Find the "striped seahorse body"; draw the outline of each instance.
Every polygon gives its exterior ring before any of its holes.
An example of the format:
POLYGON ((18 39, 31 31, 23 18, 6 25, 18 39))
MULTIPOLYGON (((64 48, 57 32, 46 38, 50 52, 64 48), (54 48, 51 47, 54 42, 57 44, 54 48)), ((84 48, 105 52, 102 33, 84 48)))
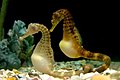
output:
POLYGON ((111 61, 110 57, 104 54, 91 52, 86 50, 86 49, 83 48, 82 43, 81 37, 75 25, 73 18, 70 13, 67 9, 61 9, 57 10, 57 11, 53 13, 51 22, 52 24, 52 28, 50 29, 51 33, 57 25, 62 19, 63 21, 63 37, 59 44, 59 46, 62 52, 67 56, 71 58, 76 58, 83 57, 89 59, 101 61, 105 61, 103 62, 105 63, 98 68, 92 71, 96 71, 101 72, 107 69, 109 66, 111 62, 111 61))

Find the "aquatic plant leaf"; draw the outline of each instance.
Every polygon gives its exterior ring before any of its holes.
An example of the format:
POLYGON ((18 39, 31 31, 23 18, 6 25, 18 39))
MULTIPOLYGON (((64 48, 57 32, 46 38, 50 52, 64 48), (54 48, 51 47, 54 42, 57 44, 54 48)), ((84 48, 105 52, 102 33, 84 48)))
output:
POLYGON ((18 20, 14 22, 13 28, 14 34, 18 34, 16 35, 21 36, 22 34, 21 35, 19 31, 22 29, 24 29, 21 31, 24 31, 25 23, 23 21, 19 20, 18 20))
POLYGON ((2 39, 4 40, 0 41, 0 47, 1 45, 0 50, 0 69, 5 68, 3 69, 8 69, 19 68, 21 64, 21 62, 17 55, 15 53, 11 52, 11 51, 8 46, 9 43, 7 39, 2 39))
POLYGON ((0 49, 4 49, 7 48, 8 43, 7 39, 2 39, 4 40, 0 41, 0 49))
POLYGON ((26 66, 32 66, 31 58, 29 56, 26 61, 26 66))
POLYGON ((11 39, 9 42, 8 47, 9 45, 10 50, 18 55, 20 54, 21 50, 20 43, 17 39, 15 40, 16 39, 11 39))
POLYGON ((2 61, 0 61, 0 69, 2 69, 6 67, 7 66, 6 62, 2 61))
POLYGON ((26 30, 25 26, 24 28, 20 29, 19 34, 21 35, 25 34, 26 30))
POLYGON ((34 36, 29 36, 24 40, 28 40, 27 41, 29 44, 29 46, 33 46, 34 42, 34 36))
POLYGON ((27 56, 31 56, 32 52, 33 49, 35 45, 31 46, 27 48, 25 53, 26 53, 27 56))
POLYGON ((6 68, 9 69, 17 69, 21 67, 21 61, 20 60, 15 53, 11 53, 7 55, 6 58, 7 65, 6 68))

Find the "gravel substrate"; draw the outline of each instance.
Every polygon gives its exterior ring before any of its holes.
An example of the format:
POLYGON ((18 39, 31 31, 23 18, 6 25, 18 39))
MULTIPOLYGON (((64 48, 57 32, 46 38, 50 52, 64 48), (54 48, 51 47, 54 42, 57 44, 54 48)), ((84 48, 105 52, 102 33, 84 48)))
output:
POLYGON ((118 63, 120 64, 118 61, 117 64, 115 62, 112 62, 110 68, 109 68, 103 72, 102 73, 94 72, 93 74, 93 72, 85 74, 82 74, 82 73, 79 75, 72 76, 70 77, 66 77, 62 79, 58 78, 54 78, 53 76, 50 76, 47 74, 42 73, 37 71, 32 67, 22 67, 18 70, 15 69, 11 70, 7 70, 1 69, 0 72, 0 80, 120 80, 120 70, 118 70, 117 69, 119 69, 120 69, 120 67, 118 66, 117 65, 118 65, 118 63), (117 68, 116 70, 115 68, 117 67, 115 67, 113 66, 116 66, 118 67, 117 68), (113 63, 114 65, 112 65, 113 63), (113 67, 113 69, 111 68, 113 67))

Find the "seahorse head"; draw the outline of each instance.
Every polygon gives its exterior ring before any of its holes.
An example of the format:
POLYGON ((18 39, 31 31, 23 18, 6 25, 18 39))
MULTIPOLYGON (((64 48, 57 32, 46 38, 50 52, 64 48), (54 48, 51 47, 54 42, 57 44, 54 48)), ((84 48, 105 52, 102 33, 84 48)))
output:
POLYGON ((27 29, 25 34, 21 37, 20 36, 20 40, 22 40, 28 36, 31 35, 35 34, 39 32, 40 28, 43 28, 45 26, 41 24, 39 27, 39 23, 31 23, 28 25, 28 29, 27 29))
POLYGON ((52 29, 51 27, 50 32, 52 32, 59 22, 63 19, 64 19, 64 13, 66 9, 59 9, 61 10, 57 10, 57 11, 53 13, 51 22, 52 24, 52 29))

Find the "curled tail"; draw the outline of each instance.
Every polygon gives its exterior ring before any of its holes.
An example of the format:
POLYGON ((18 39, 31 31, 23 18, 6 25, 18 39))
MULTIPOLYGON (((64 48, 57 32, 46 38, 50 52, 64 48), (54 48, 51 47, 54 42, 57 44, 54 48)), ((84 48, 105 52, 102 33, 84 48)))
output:
POLYGON ((95 71, 99 72, 103 72, 105 70, 109 67, 111 62, 111 58, 108 56, 104 54, 99 53, 95 53, 88 51, 84 49, 82 49, 80 54, 82 58, 83 57, 89 59, 100 61, 103 61, 105 63, 103 64, 99 67, 94 70, 93 70, 93 66, 88 64, 87 63, 84 67, 83 65, 83 70, 70 70, 66 72, 52 71, 50 71, 49 75, 56 77, 62 78, 65 77, 69 77, 73 75, 80 75, 80 73, 87 73, 92 71, 95 72, 95 71))
POLYGON ((111 62, 111 58, 108 56, 104 54, 91 52, 84 49, 82 50, 81 51, 80 55, 85 58, 99 61, 103 61, 105 63, 103 64, 99 67, 94 70, 95 71, 99 72, 103 72, 105 70, 109 67, 111 62))
POLYGON ((57 70, 55 71, 51 69, 51 71, 48 71, 51 73, 47 73, 50 75, 56 77, 62 78, 66 77, 70 77, 74 75, 80 75, 82 72, 83 74, 93 71, 93 66, 89 64, 87 64, 83 66, 83 69, 76 70, 72 70, 71 68, 71 70, 67 69, 66 71, 61 71, 57 70))
POLYGON ((69 77, 75 75, 80 75, 80 73, 84 73, 84 71, 83 70, 79 70, 75 71, 76 70, 72 70, 64 72, 58 71, 51 71, 49 75, 56 77, 62 78, 67 77, 69 77))

